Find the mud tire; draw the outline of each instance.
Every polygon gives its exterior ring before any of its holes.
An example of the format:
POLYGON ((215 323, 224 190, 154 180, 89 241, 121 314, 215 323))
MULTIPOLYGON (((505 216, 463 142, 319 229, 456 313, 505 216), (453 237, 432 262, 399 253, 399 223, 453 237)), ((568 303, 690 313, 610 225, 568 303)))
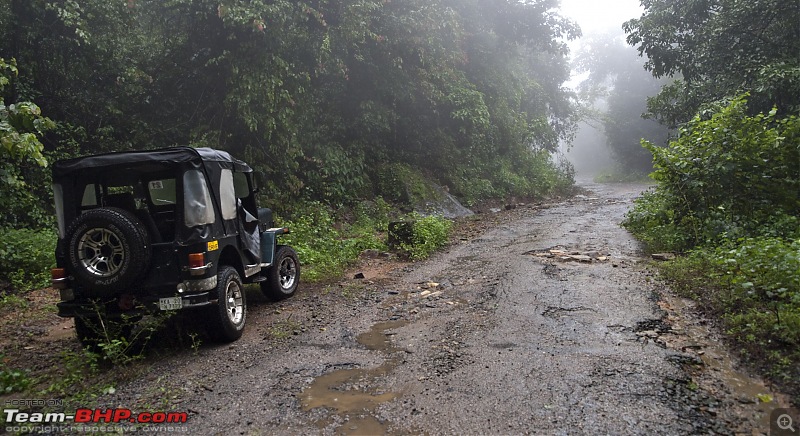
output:
POLYGON ((76 218, 67 230, 66 239, 68 259, 72 275, 77 283, 90 290, 100 293, 124 289, 128 287, 146 271, 149 265, 151 255, 150 238, 142 225, 134 215, 126 210, 115 208, 100 208, 87 211, 76 218))
POLYGON ((279 301, 290 297, 295 294, 299 283, 300 275, 300 264, 296 253, 290 246, 278 245, 275 257, 275 262, 267 271, 267 280, 260 283, 262 293, 268 298, 274 301, 279 301))
POLYGON ((229 266, 222 266, 219 271, 217 288, 218 298, 218 304, 212 306, 212 320, 210 334, 223 342, 234 342, 242 336, 246 321, 247 310, 245 291, 240 277, 237 271, 229 266))

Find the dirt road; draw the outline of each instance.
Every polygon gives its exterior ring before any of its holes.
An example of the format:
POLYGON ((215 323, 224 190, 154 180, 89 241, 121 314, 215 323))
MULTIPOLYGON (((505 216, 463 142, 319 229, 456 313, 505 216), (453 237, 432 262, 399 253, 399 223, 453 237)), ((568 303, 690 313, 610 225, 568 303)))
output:
POLYGON ((364 264, 364 279, 350 280, 325 288, 302 289, 296 298, 276 305, 262 300, 257 293, 249 294, 248 330, 240 341, 227 346, 206 346, 154 363, 149 376, 102 398, 105 405, 189 411, 191 434, 653 434, 767 432, 767 414, 781 398, 770 404, 756 404, 755 395, 771 393, 764 385, 733 370, 727 353, 689 302, 662 293, 643 263, 639 244, 618 225, 642 185, 588 185, 588 194, 546 208, 525 206, 478 220, 472 234, 427 261, 406 265, 375 259, 364 264))

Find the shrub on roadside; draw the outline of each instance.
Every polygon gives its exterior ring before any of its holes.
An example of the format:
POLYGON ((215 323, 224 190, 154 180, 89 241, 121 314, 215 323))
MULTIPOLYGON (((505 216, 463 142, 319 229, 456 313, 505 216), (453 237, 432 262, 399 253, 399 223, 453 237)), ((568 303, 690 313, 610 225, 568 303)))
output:
POLYGON ((745 95, 732 100, 728 106, 721 108, 708 119, 698 116, 681 129, 679 137, 663 149, 643 140, 643 145, 653 153, 655 170, 651 177, 659 183, 654 194, 643 196, 635 205, 624 225, 644 240, 661 243, 674 250, 688 249, 696 245, 716 244, 725 239, 764 235, 770 233, 785 237, 797 236, 798 227, 772 225, 800 215, 800 120, 795 116, 779 118, 774 110, 768 114, 748 115, 745 95), (665 229, 670 240, 661 237, 665 229))
POLYGON ((424 217, 418 214, 412 214, 411 218, 414 223, 412 227, 411 243, 402 243, 400 248, 408 253, 411 258, 417 260, 426 258, 439 248, 447 244, 452 226, 452 221, 446 219, 440 216, 433 215, 424 217))
POLYGON ((773 344, 777 346, 783 345, 794 351, 795 357, 800 357, 800 296, 800 240, 788 241, 779 238, 759 237, 740 240, 718 248, 710 254, 717 270, 721 272, 719 279, 730 291, 729 299, 726 303, 726 320, 731 332, 737 339, 763 347, 771 348, 773 344))
POLYGON ((641 196, 628 214, 623 225, 654 250, 687 251, 689 256, 659 266, 661 271, 679 291, 698 299, 708 308, 720 316, 726 329, 758 363, 768 365, 772 374, 787 379, 800 375, 800 369, 796 363, 800 357, 800 220, 800 121, 796 115, 778 119, 776 111, 752 116, 748 114, 745 96, 740 96, 709 116, 697 116, 682 129, 678 138, 665 148, 657 148, 643 140, 643 145, 653 153, 655 171, 651 176, 659 185, 641 196))
POLYGON ((3 364, 0 364, 0 394, 9 394, 15 392, 24 392, 32 383, 27 371, 8 368, 3 364))
POLYGON ((746 346, 742 348, 755 361, 769 366, 772 374, 785 380, 796 379, 800 372, 798 365, 789 363, 800 361, 800 240, 789 241, 772 237, 756 237, 727 242, 717 248, 697 248, 684 257, 680 257, 674 261, 660 264, 659 269, 675 290, 684 295, 699 300, 704 307, 722 318, 722 327, 738 342, 746 346))
POLYGON ((303 266, 303 279, 312 282, 341 276, 344 269, 356 259, 362 251, 369 249, 385 249, 386 245, 382 235, 386 231, 389 207, 383 200, 378 200, 372 206, 361 205, 354 208, 352 222, 337 226, 334 211, 319 202, 308 203, 300 210, 295 211, 292 218, 284 221, 282 225, 290 228, 291 234, 281 237, 281 242, 294 247, 303 266))
POLYGON ((15 291, 20 292, 46 287, 50 285, 50 269, 55 266, 55 260, 54 253, 57 236, 55 231, 48 229, 38 230, 2 228, 0 232, 0 240, 4 241, 0 246, 0 280, 9 283, 15 291))

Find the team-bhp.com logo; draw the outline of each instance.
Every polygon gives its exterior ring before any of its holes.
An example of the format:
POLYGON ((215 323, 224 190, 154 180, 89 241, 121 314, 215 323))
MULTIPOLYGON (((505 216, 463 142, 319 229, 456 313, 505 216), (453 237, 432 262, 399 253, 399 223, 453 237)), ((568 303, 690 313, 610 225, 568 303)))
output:
POLYGON ((189 415, 185 412, 147 412, 135 413, 129 409, 122 408, 112 409, 90 409, 82 408, 76 410, 75 414, 55 413, 22 412, 18 409, 4 409, 5 424, 43 424, 64 423, 68 421, 81 424, 110 423, 118 424, 125 423, 150 424, 168 424, 186 423, 189 415))

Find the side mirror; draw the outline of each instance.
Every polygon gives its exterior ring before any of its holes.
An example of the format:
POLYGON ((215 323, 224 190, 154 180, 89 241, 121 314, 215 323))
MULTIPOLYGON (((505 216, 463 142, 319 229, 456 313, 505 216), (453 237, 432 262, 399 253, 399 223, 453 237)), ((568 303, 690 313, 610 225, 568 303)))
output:
POLYGON ((258 215, 259 225, 262 232, 274 227, 273 214, 270 208, 258 208, 258 215))

